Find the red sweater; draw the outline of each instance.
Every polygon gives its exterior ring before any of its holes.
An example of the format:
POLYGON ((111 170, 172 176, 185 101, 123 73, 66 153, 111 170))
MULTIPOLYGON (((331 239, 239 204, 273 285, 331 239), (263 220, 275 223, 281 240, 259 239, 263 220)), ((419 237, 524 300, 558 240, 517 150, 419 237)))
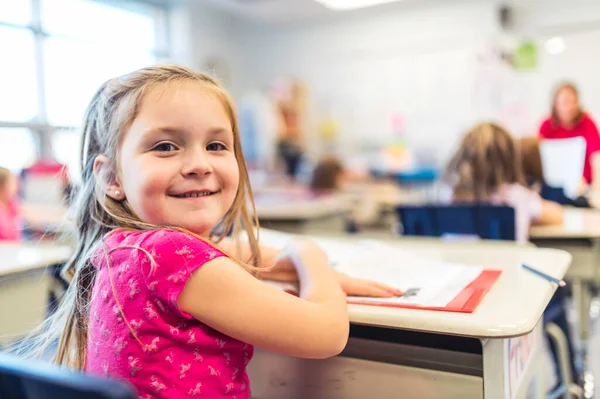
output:
POLYGON ((584 166, 583 176, 588 183, 591 183, 592 178, 591 155, 600 150, 600 136, 597 128, 593 120, 585 113, 580 121, 580 122, 571 128, 567 129, 561 126, 555 126, 550 118, 544 121, 541 126, 539 136, 543 139, 560 139, 578 137, 583 137, 586 141, 586 152, 584 166))

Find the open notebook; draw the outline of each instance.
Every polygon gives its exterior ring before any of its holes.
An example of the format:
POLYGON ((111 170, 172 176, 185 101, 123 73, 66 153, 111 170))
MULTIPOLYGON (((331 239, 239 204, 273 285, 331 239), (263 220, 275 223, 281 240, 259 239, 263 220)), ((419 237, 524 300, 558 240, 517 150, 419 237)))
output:
MULTIPOLYGON (((481 266, 477 266, 446 262, 438 259, 424 258, 379 241, 366 240, 349 243, 331 239, 316 239, 329 256, 330 262, 335 269, 351 276, 383 283, 399 289, 406 293, 403 297, 384 298, 348 297, 349 303, 399 307, 411 307, 458 312, 472 312, 500 275, 502 271, 486 270, 481 266)), ((277 233, 268 232, 265 236, 261 231, 261 242, 277 247, 290 238, 277 233)), ((276 284, 289 292, 297 292, 297 287, 289 284, 276 284)))

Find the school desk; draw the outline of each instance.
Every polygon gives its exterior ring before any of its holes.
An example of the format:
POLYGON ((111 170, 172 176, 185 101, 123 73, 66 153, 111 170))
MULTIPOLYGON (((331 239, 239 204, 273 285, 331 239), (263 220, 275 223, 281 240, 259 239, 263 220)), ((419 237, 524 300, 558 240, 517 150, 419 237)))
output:
POLYGON ((559 225, 535 226, 530 229, 530 241, 540 247, 561 249, 569 252, 573 258, 572 265, 567 272, 566 276, 572 287, 575 304, 579 318, 578 332, 582 341, 581 349, 585 367, 587 373, 587 344, 589 336, 589 315, 591 303, 593 286, 598 285, 600 269, 600 211, 594 209, 566 208, 563 223, 559 225))
POLYGON ((289 232, 306 234, 323 231, 340 233, 344 231, 346 216, 350 210, 352 200, 345 194, 333 194, 315 195, 305 192, 283 192, 276 192, 260 193, 255 196, 256 212, 261 226, 276 230, 289 232))
POLYGON ((43 237, 60 238, 62 234, 74 230, 74 224, 66 219, 67 209, 64 205, 46 205, 27 203, 23 207, 26 226, 31 232, 43 237))
MULTIPOLYGON (((536 248, 507 243, 446 243, 438 240, 396 239, 386 243, 425 258, 476 265, 504 271, 473 313, 454 313, 358 305, 349 305, 351 333, 348 345, 342 355, 326 360, 301 360, 258 349, 249 370, 254 397, 262 399, 275 398, 349 399, 368 398, 484 398, 489 399, 524 398, 530 388, 538 399, 545 396, 544 372, 542 362, 542 314, 556 288, 553 284, 523 269, 520 265, 526 263, 561 279, 570 265, 571 256, 564 251, 536 248)), ((261 231, 261 242, 278 246, 281 242, 280 233, 261 231)), ((351 246, 360 238, 345 237, 337 239, 351 246)), ((364 267, 378 267, 375 257, 374 262, 364 267)))
POLYGON ((0 321, 0 343, 7 343, 27 333, 44 319, 47 309, 49 291, 52 283, 52 275, 48 267, 67 261, 71 253, 71 248, 47 243, 28 243, 6 242, 0 244, 0 321))

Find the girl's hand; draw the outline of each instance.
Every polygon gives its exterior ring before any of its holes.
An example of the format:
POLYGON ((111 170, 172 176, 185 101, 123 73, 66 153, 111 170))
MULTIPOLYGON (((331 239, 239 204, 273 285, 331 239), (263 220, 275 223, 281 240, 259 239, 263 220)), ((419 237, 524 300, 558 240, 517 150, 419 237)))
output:
MULTIPOLYGON (((402 291, 376 282, 354 278, 338 272, 337 275, 343 290, 349 296, 357 296, 380 297, 384 298, 403 295, 402 291)), ((298 282, 298 277, 293 264, 286 256, 277 260, 274 267, 270 270, 262 273, 262 277, 267 280, 286 282, 298 282)))
POLYGON ((388 298, 396 296, 403 296, 403 291, 372 281, 354 278, 338 272, 338 277, 343 291, 349 296, 379 297, 384 298, 388 298))

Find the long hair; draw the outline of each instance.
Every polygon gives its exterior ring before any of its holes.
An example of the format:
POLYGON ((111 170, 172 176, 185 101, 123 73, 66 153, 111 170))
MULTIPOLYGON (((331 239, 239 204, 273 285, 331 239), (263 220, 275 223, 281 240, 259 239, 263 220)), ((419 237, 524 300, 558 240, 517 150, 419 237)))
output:
POLYGON ((515 183, 524 184, 521 162, 518 146, 515 141, 507 131, 495 123, 483 123, 474 127, 462 140, 458 150, 451 159, 447 168, 445 179, 453 188, 455 201, 487 201, 491 195, 504 184, 510 184, 515 183))
MULTIPOLYGON (((552 98, 551 111, 551 118, 552 126, 556 127, 560 126, 560 119, 556 108, 556 104, 558 96, 563 90, 569 90, 572 92, 579 102, 579 92, 576 86, 572 83, 565 82, 557 86, 555 90, 552 98)), ((584 115, 584 112, 580 104, 577 112, 573 118, 574 119, 569 122, 574 125, 578 124, 582 119, 584 115)))
POLYGON ((232 101, 229 96, 217 82, 208 76, 177 65, 161 65, 141 69, 126 75, 105 82, 94 95, 85 113, 82 130, 81 162, 82 166, 82 184, 71 207, 71 216, 76 222, 76 247, 73 255, 63 268, 63 274, 71 283, 56 313, 40 327, 42 343, 38 342, 38 346, 43 347, 60 335, 55 363, 83 370, 85 365, 90 298, 96 274, 90 258, 107 233, 117 228, 141 231, 164 228, 183 230, 175 226, 157 226, 141 221, 125 200, 117 201, 104 194, 101 183, 95 179, 93 171, 94 160, 101 154, 110 159, 112 171, 98 180, 110 181, 118 169, 119 149, 125 134, 138 114, 144 96, 154 88, 170 84, 195 83, 214 94, 223 105, 230 120, 234 138, 234 150, 239 170, 240 179, 236 196, 231 207, 210 234, 209 241, 216 244, 230 233, 236 238, 245 229, 251 249, 251 257, 238 263, 254 272, 260 265, 258 238, 254 233, 254 225, 258 226, 247 169, 243 158, 237 121, 232 101))
POLYGON ((531 185, 535 183, 540 183, 544 180, 542 163, 540 149, 540 140, 536 137, 526 137, 519 140, 518 142, 521 155, 523 172, 524 178, 527 185, 531 185))

